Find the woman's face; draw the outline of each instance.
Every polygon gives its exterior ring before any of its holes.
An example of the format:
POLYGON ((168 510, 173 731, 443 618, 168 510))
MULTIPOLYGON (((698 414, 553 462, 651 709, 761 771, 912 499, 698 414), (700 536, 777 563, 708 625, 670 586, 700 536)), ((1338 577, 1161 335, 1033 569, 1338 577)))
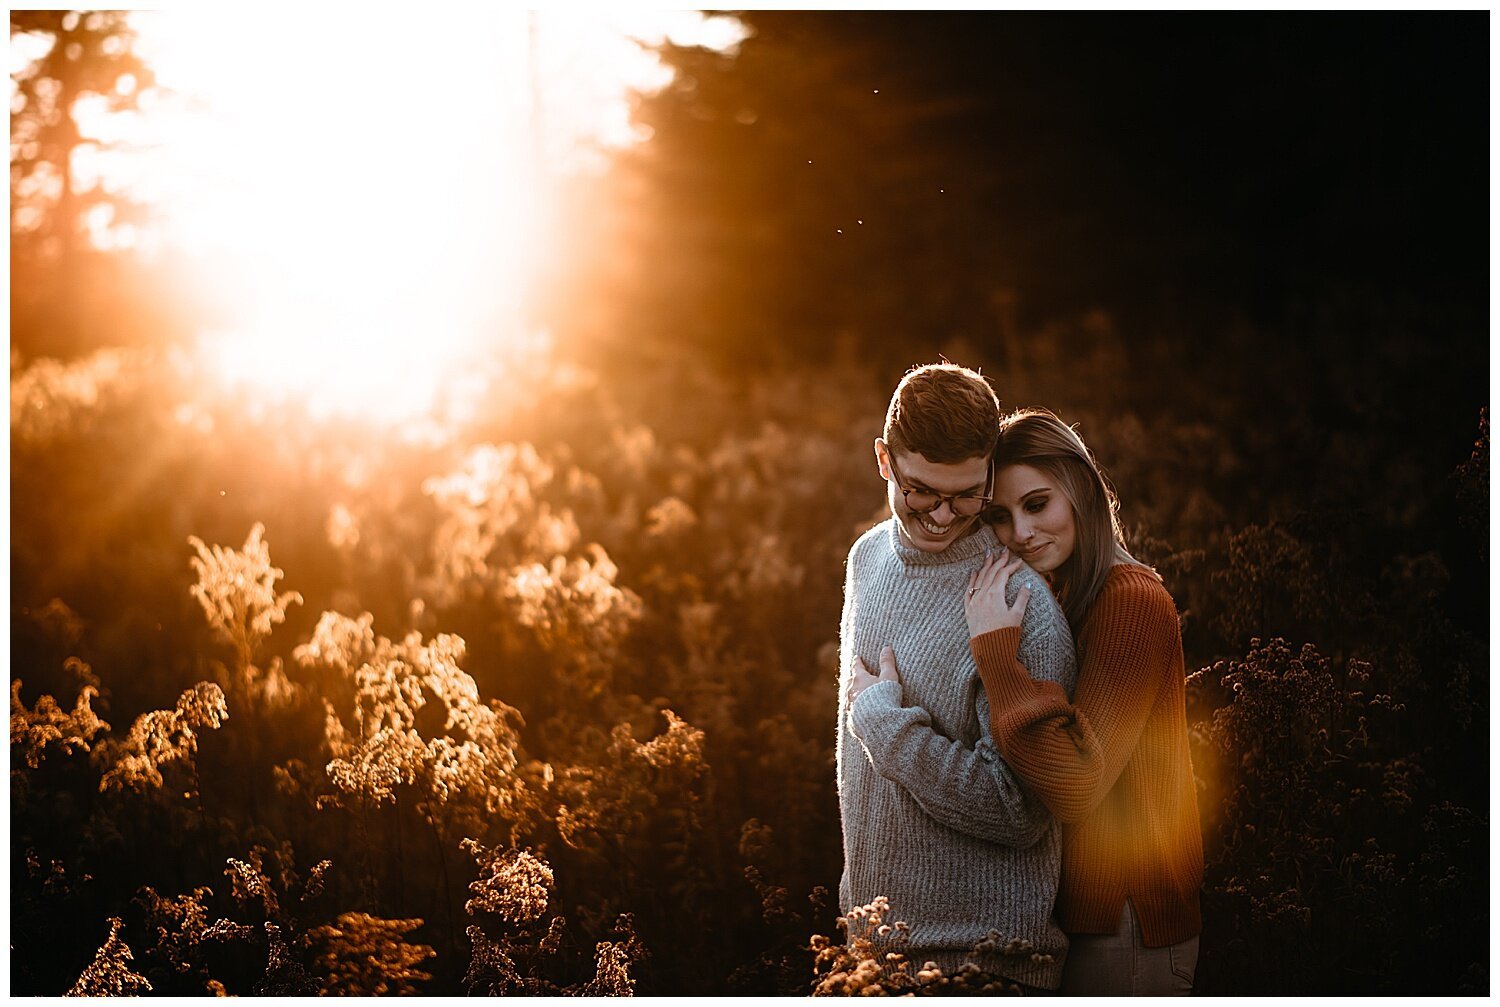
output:
POLYGON ((996 476, 992 506, 997 509, 994 530, 1000 542, 1039 573, 1048 574, 1056 570, 1072 556, 1076 543, 1076 522, 1071 502, 1054 479, 1039 469, 1023 464, 1013 464, 1000 469, 996 476))

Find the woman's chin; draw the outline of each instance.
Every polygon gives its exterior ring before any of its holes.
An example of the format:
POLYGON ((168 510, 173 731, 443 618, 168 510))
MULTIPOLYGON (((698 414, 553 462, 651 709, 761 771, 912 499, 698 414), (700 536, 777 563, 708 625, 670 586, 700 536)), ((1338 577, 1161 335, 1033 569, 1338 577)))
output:
POLYGON ((1028 553, 1014 550, 1017 556, 1038 573, 1048 575, 1052 573, 1061 565, 1061 561, 1057 559, 1055 546, 1047 545, 1028 553))

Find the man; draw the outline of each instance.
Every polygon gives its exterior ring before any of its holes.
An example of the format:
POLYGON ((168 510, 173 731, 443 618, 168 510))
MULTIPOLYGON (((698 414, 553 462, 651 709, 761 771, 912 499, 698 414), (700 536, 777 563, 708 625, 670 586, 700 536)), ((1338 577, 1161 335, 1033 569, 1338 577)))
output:
MULTIPOLYGON (((997 435, 1000 403, 984 378, 968 369, 945 363, 914 368, 894 392, 875 452, 893 516, 863 535, 849 551, 841 632, 841 685, 837 761, 845 862, 839 897, 843 912, 886 895, 892 918, 910 925, 906 953, 917 969, 929 960, 951 973, 967 960, 1033 988, 1057 989, 1068 942, 1050 918, 1060 869, 1060 829, 1037 800, 1024 792, 991 743, 986 696, 969 648, 963 603, 970 576, 999 545, 979 515, 992 490, 991 455, 997 435), (993 929, 1003 940, 1028 940, 1052 964, 972 949, 993 929)), ((1024 566, 1009 580, 1012 592, 1026 586, 1032 595, 1022 624, 1019 658, 1036 678, 1058 681, 1071 694, 1076 676, 1072 635, 1059 606, 1039 576, 1024 566)))

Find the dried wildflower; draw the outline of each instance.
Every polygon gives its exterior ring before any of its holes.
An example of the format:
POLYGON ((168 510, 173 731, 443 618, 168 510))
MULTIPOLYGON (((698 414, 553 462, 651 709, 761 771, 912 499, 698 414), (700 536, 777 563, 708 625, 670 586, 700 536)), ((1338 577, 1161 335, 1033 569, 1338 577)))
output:
POLYGON ((303 901, 314 899, 323 893, 326 882, 327 873, 332 865, 332 860, 324 859, 315 864, 311 870, 305 884, 302 897, 303 901))
POLYGON ((376 638, 373 628, 373 615, 367 612, 353 620, 337 612, 325 611, 320 617, 308 643, 295 648, 293 652, 294 659, 304 667, 340 671, 356 668, 370 661, 377 652, 376 638))
POLYGON ((394 802, 398 784, 412 782, 412 772, 420 746, 414 732, 395 732, 383 729, 374 732, 359 746, 344 757, 332 759, 326 767, 329 779, 343 793, 358 796, 373 803, 394 802))
POLYGON ((601 546, 592 543, 587 549, 588 557, 569 561, 557 555, 548 566, 536 563, 515 567, 505 588, 505 596, 515 607, 515 617, 522 626, 531 629, 541 647, 558 663, 567 677, 566 686, 587 698, 595 698, 606 689, 628 631, 642 617, 641 599, 631 590, 615 586, 618 569, 601 546))
POLYGON ((110 933, 105 943, 97 952, 92 962, 65 995, 70 996, 133 996, 152 991, 152 986, 144 977, 134 972, 128 964, 134 959, 131 949, 119 936, 124 924, 119 917, 109 917, 110 933))
POLYGON ((634 932, 632 914, 622 914, 616 925, 616 934, 622 939, 597 943, 595 959, 596 973, 594 978, 582 987, 579 993, 584 996, 634 996, 635 982, 630 973, 630 965, 648 956, 645 946, 634 932))
POLYGON ((520 985, 521 977, 514 962, 499 943, 490 939, 479 925, 469 925, 465 932, 471 943, 470 962, 463 981, 464 991, 471 996, 502 996, 520 985))
POLYGON ((329 543, 336 551, 347 552, 359 545, 360 531, 358 520, 348 507, 341 503, 335 503, 331 509, 325 524, 325 531, 329 543))
POLYGON ((756 892, 761 901, 762 918, 768 925, 781 922, 789 917, 789 892, 785 887, 769 884, 759 868, 751 865, 744 868, 744 875, 756 892))
MULTIPOLYGON (((41 893, 48 898, 61 901, 75 899, 83 895, 83 887, 94 880, 89 873, 76 870, 70 875, 63 862, 58 859, 51 859, 45 867, 35 849, 28 846, 26 853, 26 873, 29 880, 34 882, 39 881, 41 893)), ((36 886, 32 885, 27 888, 34 891, 36 886)))
POLYGON ((208 929, 208 914, 203 902, 213 892, 207 887, 196 887, 191 894, 177 897, 163 897, 149 886, 141 889, 133 900, 145 913, 147 927, 154 931, 157 940, 146 954, 160 958, 178 973, 187 973, 199 956, 199 947, 208 929))
POLYGON ((599 942, 596 951, 596 976, 587 987, 587 996, 634 996, 634 981, 630 974, 631 957, 625 946, 612 942, 599 942))
MULTIPOLYGON (((1192 676, 1205 694, 1215 679, 1229 699, 1198 732, 1197 743, 1220 760, 1223 780, 1209 779, 1222 795, 1219 836, 1206 865, 1206 890, 1234 912, 1236 924, 1258 945, 1290 950, 1310 940, 1313 916, 1328 911, 1331 892, 1363 941, 1378 944, 1395 939, 1394 914, 1413 889, 1410 855, 1386 848, 1385 832, 1365 832, 1375 821, 1401 827, 1431 784, 1423 769, 1426 753, 1380 757, 1392 739, 1405 736, 1404 705, 1373 687, 1382 680, 1373 664, 1350 658, 1342 671, 1310 645, 1295 650, 1280 639, 1253 642, 1244 660, 1221 662, 1192 676)), ((1310 975, 1288 979, 1289 986, 1304 986, 1310 975)), ((1296 967, 1296 956, 1288 956, 1287 972, 1296 967)))
POLYGON ((338 917, 335 924, 316 927, 307 934, 308 943, 319 949, 313 966, 327 978, 320 991, 320 995, 386 996, 418 994, 416 983, 431 980, 431 975, 417 967, 436 954, 430 945, 406 943, 404 936, 423 925, 422 919, 384 919, 363 913, 345 912, 338 917))
POLYGON ((89 751, 95 735, 110 730, 110 725, 98 718, 90 706, 99 692, 92 684, 83 686, 71 712, 65 714, 51 695, 40 696, 34 709, 28 709, 20 699, 21 679, 12 682, 11 725, 11 745, 19 747, 23 759, 30 768, 38 768, 45 759, 45 749, 55 746, 68 755, 78 750, 89 751))
POLYGON ((558 916, 551 919, 547 932, 538 943, 538 951, 543 954, 555 954, 561 949, 563 941, 566 935, 566 918, 558 916))
POLYGON ((633 484, 646 484, 651 479, 651 465, 662 452, 656 434, 650 427, 643 424, 613 425, 609 432, 609 442, 608 463, 615 473, 633 484))
POLYGON ((223 690, 216 684, 201 682, 182 693, 173 709, 152 711, 137 717, 123 743, 111 747, 112 765, 102 776, 99 787, 100 791, 126 789, 138 792, 163 786, 161 767, 175 761, 182 761, 190 766, 198 748, 198 732, 207 729, 218 729, 228 717, 228 709, 223 690))
POLYGON ((204 930, 202 936, 203 940, 232 941, 247 941, 253 939, 256 934, 256 928, 226 919, 221 919, 216 921, 204 930))
POLYGON ((325 700, 328 746, 334 757, 326 767, 330 778, 341 791, 378 803, 393 800, 396 785, 413 783, 422 761, 425 746, 415 729, 416 716, 425 701, 419 680, 408 663, 391 653, 349 671, 355 685, 355 743, 350 743, 340 720, 325 700))
POLYGON ((306 970, 292 955, 280 927, 267 921, 264 926, 268 941, 268 957, 266 973, 251 989, 255 996, 310 996, 319 992, 316 982, 311 979, 306 970))
POLYGON ((283 840, 279 845, 271 847, 259 844, 252 845, 244 859, 227 858, 224 873, 230 880, 230 894, 242 908, 269 919, 279 919, 294 912, 293 905, 306 902, 320 894, 331 861, 323 860, 313 867, 299 897, 293 895, 301 880, 295 865, 296 857, 291 843, 283 840))
POLYGON ((802 585, 806 574, 806 567, 795 560, 792 545, 785 537, 774 533, 765 533, 755 537, 737 557, 737 567, 726 580, 727 589, 735 595, 758 596, 786 591, 794 591, 802 585))
POLYGON ((244 678, 266 709, 273 711, 292 707, 296 702, 300 693, 298 685, 290 680, 284 670, 284 663, 280 657, 273 657, 264 669, 252 666, 247 669, 244 678))
POLYGON ((539 918, 545 913, 554 883, 554 875, 549 865, 529 851, 508 851, 490 850, 473 840, 465 838, 460 845, 475 858, 481 869, 481 877, 468 886, 474 897, 466 902, 465 909, 471 915, 490 911, 511 922, 528 922, 539 918))
POLYGON ((647 535, 656 538, 669 538, 681 535, 698 525, 698 517, 689 505, 677 497, 666 497, 647 511, 644 521, 644 529, 647 535))
POLYGON ((910 989, 914 981, 904 957, 886 957, 905 943, 903 934, 893 934, 894 927, 880 933, 890 911, 889 900, 880 895, 868 905, 854 907, 838 919, 838 925, 846 931, 846 941, 838 942, 821 935, 814 935, 809 945, 814 954, 814 969, 818 976, 812 995, 882 995, 889 991, 910 989))
POLYGON ((298 592, 275 593, 275 582, 283 576, 283 571, 270 565, 268 545, 263 541, 264 526, 257 522, 252 528, 241 550, 227 549, 217 545, 210 547, 194 535, 187 539, 198 555, 190 561, 199 578, 190 590, 203 608, 209 623, 219 638, 235 648, 241 669, 249 669, 258 645, 270 635, 274 624, 284 622, 287 605, 303 602, 298 592))
POLYGON ((693 777, 700 775, 706 768, 702 760, 704 737, 703 732, 689 724, 670 709, 661 711, 667 722, 667 731, 638 747, 639 754, 648 764, 659 770, 669 770, 693 777))
POLYGON ((477 829, 498 814, 516 823, 530 808, 519 760, 519 712, 497 701, 480 699, 476 681, 459 666, 466 647, 461 637, 442 634, 424 644, 419 633, 412 633, 399 643, 374 635, 368 613, 356 620, 326 612, 309 644, 298 649, 295 657, 307 667, 337 671, 354 686, 353 728, 349 729, 332 705, 325 700, 325 740, 331 757, 326 770, 339 794, 373 803, 394 802, 398 786, 415 787, 422 801, 477 829), (429 713, 418 730, 419 716, 429 703, 436 703, 442 714, 436 731, 429 713))
POLYGON ((773 846, 773 830, 764 824, 757 818, 751 818, 742 823, 738 847, 740 856, 749 861, 761 860, 768 856, 773 846))
MULTIPOLYGON (((569 766, 561 775, 558 788, 565 802, 558 810, 557 824, 565 842, 578 847, 595 847, 607 836, 633 835, 639 832, 646 819, 646 808, 661 805, 667 797, 673 799, 684 831, 696 831, 701 825, 697 815, 699 784, 710 768, 702 759, 703 733, 669 710, 662 711, 669 729, 649 742, 636 742, 628 722, 614 726, 600 766, 569 766)), ((687 871, 686 857, 680 856, 674 861, 687 871)))
POLYGON ((19 445, 38 448, 73 429, 81 418, 92 415, 119 394, 133 370, 138 369, 143 358, 138 351, 107 349, 70 362, 47 358, 35 360, 23 370, 13 370, 10 389, 12 439, 19 445))
POLYGON ((450 733, 426 739, 422 759, 430 796, 441 806, 460 800, 480 805, 486 815, 502 814, 515 818, 524 802, 524 789, 517 773, 520 764, 518 727, 522 721, 517 710, 497 701, 481 701, 475 681, 457 665, 465 646, 457 636, 439 636, 430 646, 414 651, 413 660, 426 692, 445 707, 444 731, 450 733))
POLYGON ((432 541, 436 572, 425 591, 442 606, 470 596, 492 597, 501 590, 509 568, 535 557, 565 554, 576 546, 580 533, 572 513, 566 510, 558 511, 539 497, 555 482, 556 470, 529 444, 479 445, 470 451, 458 472, 425 481, 422 490, 433 499, 443 517, 432 541))
MULTIPOLYGON (((846 940, 838 943, 823 935, 814 935, 808 947, 814 954, 814 968, 818 977, 813 990, 815 996, 844 995, 876 996, 899 995, 1015 995, 1021 991, 1012 980, 987 972, 973 962, 967 962, 951 973, 945 973, 933 960, 915 964, 902 950, 908 942, 910 928, 904 920, 889 921, 891 910, 888 899, 882 896, 863 906, 853 908, 839 923, 846 931, 846 940)), ((992 930, 974 946, 976 956, 998 954, 1024 963, 1052 964, 1050 956, 1037 954, 1031 942, 1017 939, 1007 940, 992 930)))
POLYGON ((1240 642, 1263 634, 1269 627, 1284 633, 1323 637, 1329 632, 1353 631, 1381 615, 1372 580, 1355 571, 1343 541, 1345 534, 1333 524, 1340 519, 1335 512, 1306 513, 1288 522, 1274 521, 1265 526, 1251 525, 1228 538, 1228 569, 1214 573, 1213 580, 1223 588, 1223 610, 1214 621, 1229 640, 1240 642))
POLYGON ((295 803, 315 803, 317 799, 315 791, 323 778, 323 774, 309 767, 303 760, 294 758, 285 762, 271 767, 272 778, 274 782, 276 792, 283 797, 293 799, 295 803))
POLYGON ((232 896, 243 905, 255 904, 267 917, 276 917, 279 911, 279 901, 269 876, 263 870, 260 849, 256 848, 251 851, 251 863, 233 858, 227 858, 228 867, 223 872, 230 878, 232 896))

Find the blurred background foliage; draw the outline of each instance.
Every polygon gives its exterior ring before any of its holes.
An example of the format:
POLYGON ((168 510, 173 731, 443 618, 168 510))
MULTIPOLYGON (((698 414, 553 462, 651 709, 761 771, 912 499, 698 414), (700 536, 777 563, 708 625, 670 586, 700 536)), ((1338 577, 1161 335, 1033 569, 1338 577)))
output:
POLYGON ((128 106, 152 82, 117 15, 12 12, 12 33, 52 33, 58 44, 19 75, 12 119, 11 557, 13 992, 360 992, 805 993, 814 987, 812 934, 836 934, 839 827, 832 768, 838 611, 846 547, 883 507, 870 447, 899 374, 942 353, 991 375, 1006 406, 1044 404, 1077 424, 1120 492, 1133 547, 1161 571, 1183 615, 1194 760, 1208 855, 1199 993, 1488 992, 1488 472, 1487 297, 1485 38, 1479 16, 1033 16, 756 12, 738 53, 664 45, 673 81, 633 109, 650 136, 593 173, 557 177, 556 251, 540 261, 526 322, 551 338, 506 345, 474 411, 430 425, 318 416, 206 374, 190 346, 204 307, 174 280, 176 263, 86 241, 96 206, 130 220, 129 200, 64 170, 81 138, 66 111, 91 92, 128 106))

